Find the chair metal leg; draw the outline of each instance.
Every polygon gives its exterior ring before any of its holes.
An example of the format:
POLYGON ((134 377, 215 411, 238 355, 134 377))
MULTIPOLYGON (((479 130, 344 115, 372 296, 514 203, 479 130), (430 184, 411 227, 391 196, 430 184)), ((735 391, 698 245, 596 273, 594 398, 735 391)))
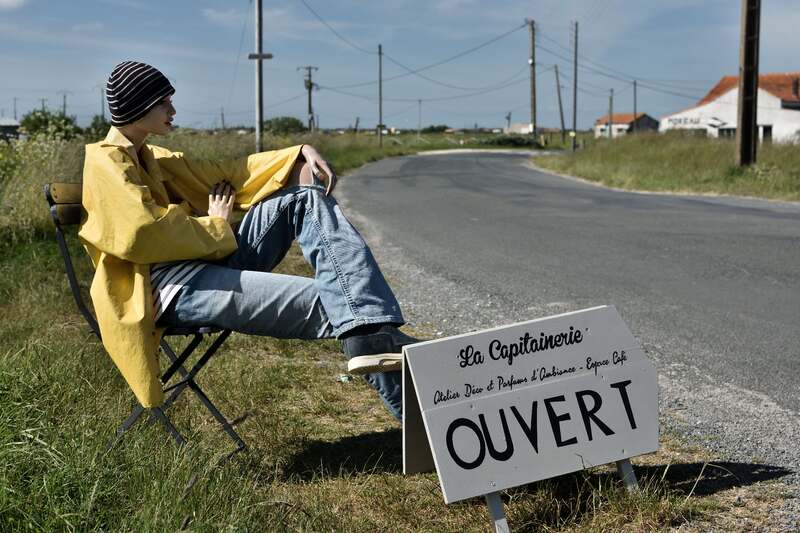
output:
POLYGON ((222 426, 224 430, 237 446, 237 452, 243 450, 246 446, 244 442, 228 421, 219 411, 197 384, 193 380, 188 383, 188 385, 195 393, 215 418, 222 426))
MULTIPOLYGON (((191 369, 188 372, 182 364, 199 343, 202 336, 197 334, 192 341, 183 351, 179 357, 163 339, 161 345, 171 362, 169 369, 162 377, 162 382, 166 384, 169 378, 177 371, 183 379, 166 388, 164 392, 171 391, 161 408, 162 413, 172 405, 187 386, 191 389, 218 422, 237 447, 231 455, 245 449, 246 445, 238 434, 201 388, 194 380, 195 375, 201 370, 231 333, 230 329, 221 333, 191 369)), ((154 412, 146 423, 151 423, 159 416, 154 412)))
MULTIPOLYGON (((174 353, 170 348, 170 352, 172 363, 161 377, 162 384, 166 384, 172 376, 183 364, 186 360, 196 348, 198 344, 202 341, 203 334, 195 334, 191 342, 185 347, 180 356, 174 359, 174 353)), ((162 339, 162 349, 166 343, 162 339)))
POLYGON ((161 421, 168 433, 175 439, 179 446, 182 446, 186 444, 185 440, 166 416, 163 412, 161 408, 152 408, 151 410, 154 416, 161 421))
POLYGON ((115 435, 109 442, 106 448, 106 452, 110 451, 127 431, 135 424, 143 413, 144 409, 139 403, 134 408, 131 413, 117 430, 115 435))

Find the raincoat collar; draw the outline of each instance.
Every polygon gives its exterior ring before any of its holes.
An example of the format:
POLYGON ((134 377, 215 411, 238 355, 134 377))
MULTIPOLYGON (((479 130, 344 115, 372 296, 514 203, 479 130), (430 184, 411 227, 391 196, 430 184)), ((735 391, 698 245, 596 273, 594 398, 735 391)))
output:
POLYGON ((122 148, 129 154, 134 161, 139 161, 140 169, 158 181, 165 181, 165 177, 162 174, 149 145, 144 144, 140 150, 139 157, 136 154, 134 145, 116 126, 111 126, 104 141, 101 144, 105 146, 114 146, 122 148))

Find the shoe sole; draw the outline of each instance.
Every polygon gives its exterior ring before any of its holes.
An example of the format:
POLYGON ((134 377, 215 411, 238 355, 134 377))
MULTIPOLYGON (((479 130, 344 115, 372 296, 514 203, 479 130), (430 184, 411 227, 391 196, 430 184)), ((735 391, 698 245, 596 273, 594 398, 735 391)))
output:
POLYGON ((353 357, 348 362, 348 372, 351 374, 361 375, 371 373, 379 373, 402 370, 402 353, 383 353, 378 354, 353 357))

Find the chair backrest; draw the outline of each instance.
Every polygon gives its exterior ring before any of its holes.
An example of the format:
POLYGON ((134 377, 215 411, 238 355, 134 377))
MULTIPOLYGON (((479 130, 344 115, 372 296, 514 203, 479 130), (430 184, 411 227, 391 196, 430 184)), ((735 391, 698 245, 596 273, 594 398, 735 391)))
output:
POLYGON ((80 285, 77 279, 62 226, 72 226, 80 224, 85 212, 82 206, 82 185, 78 183, 53 182, 44 186, 45 197, 48 203, 51 216, 56 228, 56 238, 65 267, 71 290, 77 306, 98 338, 100 334, 96 320, 86 305, 81 294, 80 285))

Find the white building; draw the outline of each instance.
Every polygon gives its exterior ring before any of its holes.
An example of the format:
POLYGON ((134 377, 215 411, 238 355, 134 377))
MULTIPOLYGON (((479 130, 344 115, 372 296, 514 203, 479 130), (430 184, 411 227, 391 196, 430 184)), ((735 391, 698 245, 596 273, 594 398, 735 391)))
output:
POLYGON ((503 133, 508 134, 527 134, 531 133, 531 123, 513 123, 509 127, 503 128, 503 133))
MULTIPOLYGON (((763 74, 759 76, 757 120, 760 139, 781 142, 800 142, 800 72, 763 74)), ((666 131, 676 129, 704 132, 711 137, 735 137, 737 121, 738 91, 738 76, 724 76, 696 106, 664 117, 660 121, 659 131, 666 131)))
MULTIPOLYGON (((611 122, 611 129, 612 139, 626 134, 632 131, 635 126, 636 131, 643 131, 647 130, 656 131, 659 127, 659 122, 655 119, 644 113, 637 113, 634 117, 634 113, 614 113, 611 122)), ((609 116, 605 115, 596 120, 594 127, 595 138, 604 137, 608 137, 609 116)))

